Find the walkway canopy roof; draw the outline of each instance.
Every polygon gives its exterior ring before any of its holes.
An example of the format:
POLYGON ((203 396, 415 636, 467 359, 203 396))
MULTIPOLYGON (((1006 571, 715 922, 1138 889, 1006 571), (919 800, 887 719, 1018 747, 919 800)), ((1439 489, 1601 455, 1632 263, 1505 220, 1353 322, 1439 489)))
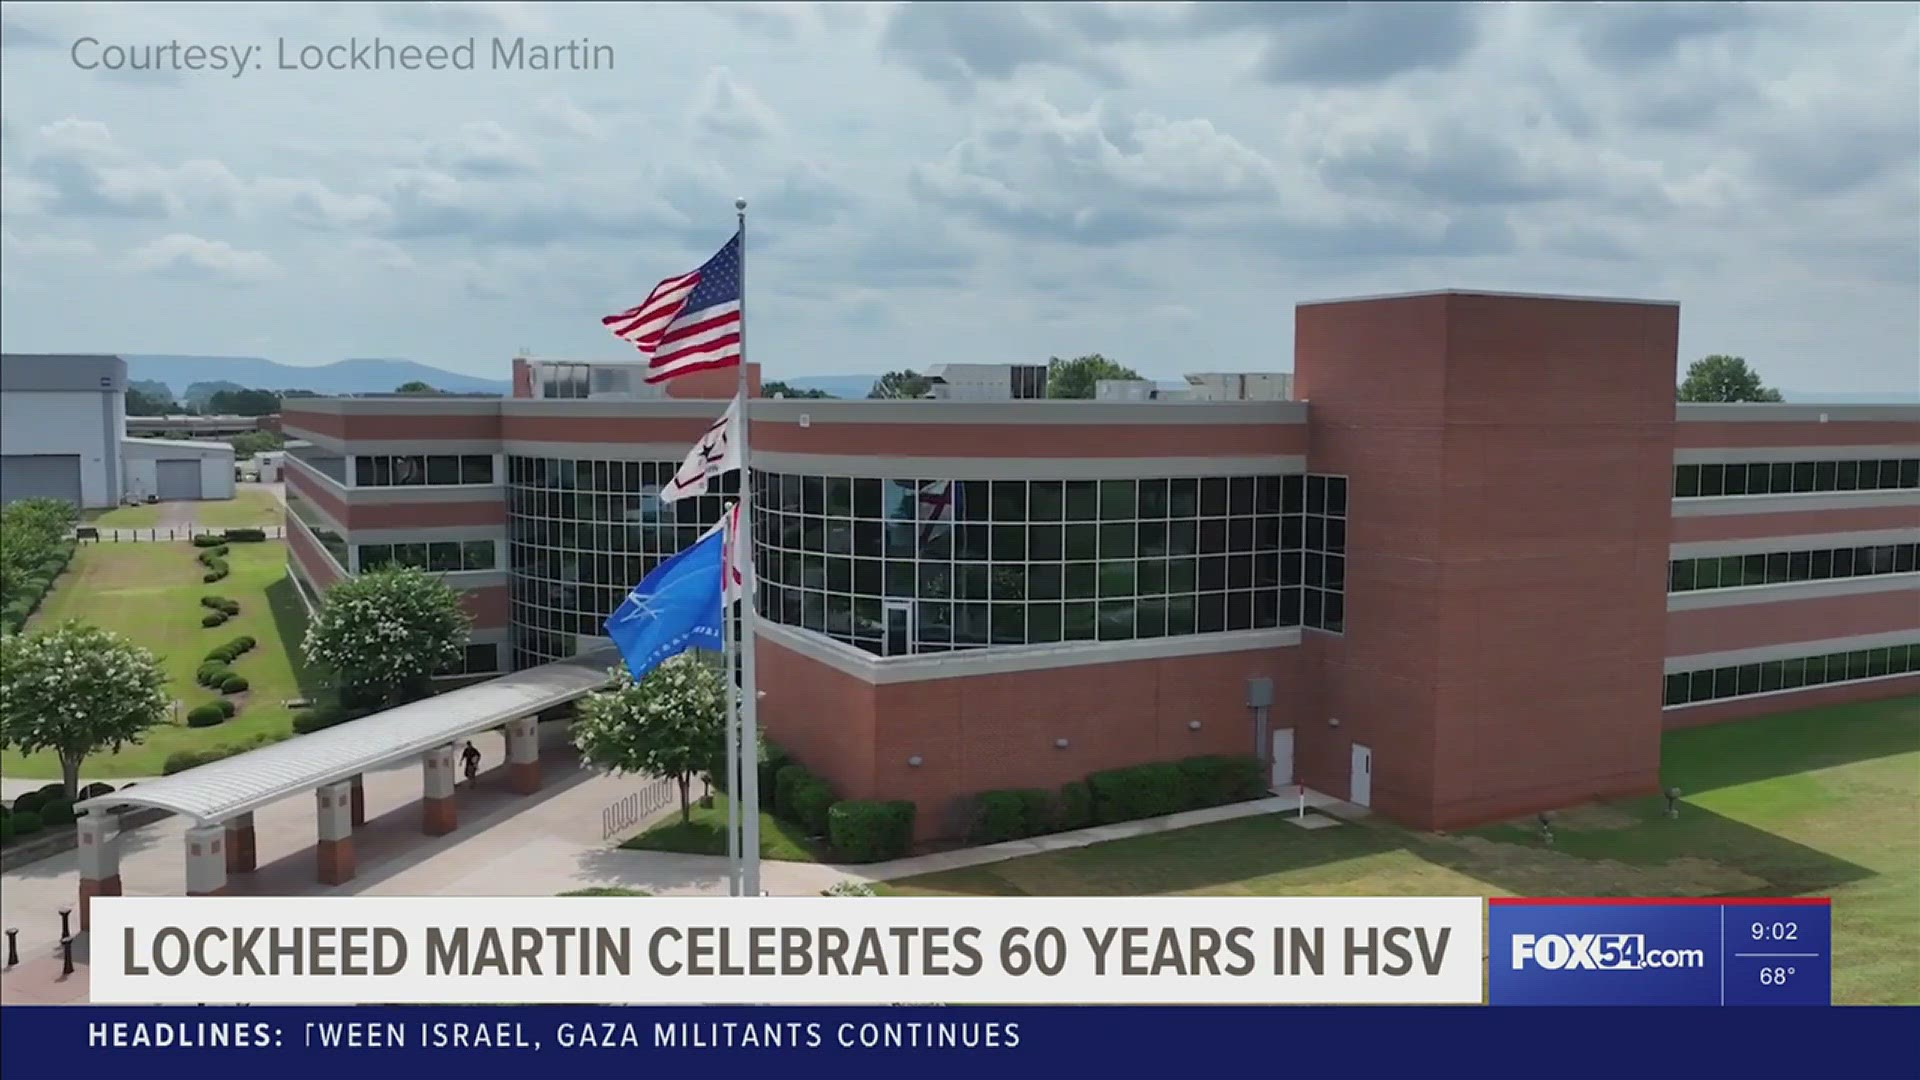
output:
POLYGON ((160 808, 197 818, 204 823, 219 822, 286 798, 425 753, 433 748, 577 698, 604 686, 620 657, 613 648, 602 648, 578 657, 517 672, 207 764, 78 803, 79 808, 129 804, 160 808))

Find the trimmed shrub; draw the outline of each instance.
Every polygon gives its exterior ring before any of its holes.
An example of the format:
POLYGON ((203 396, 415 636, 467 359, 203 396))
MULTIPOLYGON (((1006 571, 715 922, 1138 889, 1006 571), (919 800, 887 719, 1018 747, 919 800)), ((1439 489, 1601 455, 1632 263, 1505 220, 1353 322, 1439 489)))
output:
POLYGON ((215 707, 219 709, 225 718, 232 718, 237 712, 237 707, 232 701, 222 698, 212 703, 215 707))
POLYGON ((776 774, 774 787, 775 791, 774 811, 778 816, 791 821, 797 821, 793 800, 795 793, 800 785, 815 778, 805 767, 796 763, 791 763, 781 767, 776 774))
POLYGON ((1058 796, 1056 816, 1057 827, 1063 831, 1079 829, 1090 826, 1093 821, 1093 800, 1091 790, 1085 782, 1074 781, 1063 785, 1058 796))
POLYGON ((66 789, 63 782, 53 782, 41 786, 36 791, 42 798, 42 805, 51 800, 66 798, 66 789))
POLYGON ((224 602, 219 609, 229 617, 236 616, 240 613, 240 605, 235 601, 229 599, 224 602))
MULTIPOLYGON (((262 732, 243 743, 231 745, 199 749, 177 751, 169 756, 163 765, 162 775, 171 775, 201 765, 243 753, 262 746, 280 741, 289 736, 262 732)), ((123 785, 122 790, 133 785, 123 785)))
POLYGON ((350 710, 338 705, 329 704, 308 709, 295 714, 292 725, 293 731, 300 734, 306 734, 332 727, 358 718, 365 714, 358 710, 350 710))
POLYGON ((809 835, 818 836, 825 835, 829 827, 829 812, 836 799, 831 787, 824 781, 813 777, 794 786, 792 797, 793 819, 805 829, 809 835))
POLYGON ((214 583, 229 575, 225 569, 219 570, 211 570, 203 574, 203 583, 214 583))
POLYGON ((201 624, 203 628, 210 628, 218 626, 228 620, 228 616, 223 612, 217 611, 210 611, 202 617, 201 624))
POLYGON ((82 788, 80 794, 82 799, 90 799, 113 793, 116 789, 112 784, 101 782, 95 782, 82 788))
POLYGON ((249 635, 243 635, 233 640, 235 641, 231 644, 238 644, 241 653, 250 651, 256 647, 257 643, 256 639, 249 635))
POLYGON ((1269 770, 1261 760, 1251 755, 1216 755, 1188 758, 1176 764, 1187 780, 1192 805, 1198 807, 1214 806, 1261 797, 1267 793, 1269 770))
POLYGON ((201 597, 199 601, 201 605, 210 609, 222 609, 228 601, 227 598, 218 595, 208 594, 201 597))
POLYGON ((11 815, 0 815, 0 845, 10 841, 14 835, 14 824, 11 815))
POLYGON ((1028 835, 1036 835, 1058 831, 1059 810, 1054 794, 1044 790, 1016 790, 1022 805, 1022 812, 1028 835))
POLYGON ((40 815, 33 811, 17 811, 9 817, 8 821, 15 836, 26 836, 39 832, 42 826, 42 821, 40 815))
POLYGON ((841 897, 873 897, 877 895, 872 885, 868 883, 849 879, 843 879, 827 889, 822 891, 822 896, 841 897))
POLYGON ((215 703, 209 703, 194 707, 187 715, 187 723, 190 728, 205 728, 219 725, 227 718, 225 712, 215 703))
POLYGON ((828 832, 831 844, 838 857, 847 862, 863 863, 887 860, 907 855, 911 847, 916 806, 910 801, 842 800, 828 810, 828 832))
POLYGON ((32 812, 37 811, 46 800, 45 796, 38 791, 24 793, 14 800, 12 807, 13 813, 32 812))
POLYGON ((232 694, 246 691, 249 687, 249 682, 243 675, 234 674, 226 677, 220 685, 221 692, 225 694, 232 694))
POLYGON ((224 539, 229 542, 262 542, 266 540, 266 534, 264 530, 259 528, 231 528, 224 531, 224 539))
POLYGON ((210 688, 218 686, 232 672, 225 663, 210 659, 202 663, 196 670, 196 681, 199 685, 210 688))
POLYGON ((52 800, 40 808, 39 814, 43 827, 50 828, 73 823, 74 815, 72 804, 64 800, 52 800))
POLYGON ((763 741, 759 760, 758 793, 762 809, 774 809, 776 804, 777 778, 781 769, 795 763, 783 748, 769 741, 763 741))
POLYGON ((192 543, 195 547, 204 548, 215 548, 223 545, 225 541, 221 536, 214 534, 200 534, 192 537, 192 543))
POLYGON ((998 843, 1029 835, 1026 813, 1026 804, 1020 791, 1000 790, 984 792, 977 796, 970 835, 975 841, 983 843, 998 843))
POLYGON ((1176 764, 1157 763, 1094 773, 1087 778, 1093 795, 1095 820, 1103 824, 1167 815, 1181 811, 1191 804, 1187 777, 1176 764))

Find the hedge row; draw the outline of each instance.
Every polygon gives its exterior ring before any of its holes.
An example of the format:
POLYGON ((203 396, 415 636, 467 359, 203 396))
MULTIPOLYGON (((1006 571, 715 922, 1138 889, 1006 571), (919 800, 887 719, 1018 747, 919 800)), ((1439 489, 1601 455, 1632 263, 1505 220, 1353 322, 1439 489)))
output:
POLYGON ((259 528, 236 528, 224 530, 224 541, 231 543, 245 543, 264 542, 267 538, 265 531, 259 528))
MULTIPOLYGON (((230 569, 224 557, 229 553, 229 548, 223 542, 218 546, 210 547, 198 556, 198 561, 208 568, 202 580, 207 583, 215 582, 229 575, 230 569)), ((202 622, 207 626, 218 625, 219 621, 224 621, 224 617, 214 622, 202 622)), ((194 541, 198 543, 202 538, 197 536, 194 541)))
MULTIPOLYGON (((777 744, 764 743, 758 764, 760 807, 800 826, 810 836, 825 836, 838 859, 848 862, 875 862, 907 855, 912 841, 915 805, 908 801, 838 800, 829 784, 789 757, 777 744)), ((725 792, 724 778, 714 777, 715 789, 725 792)))
MULTIPOLYGON (((12 812, 38 811, 50 802, 67 802, 64 783, 55 782, 23 794, 13 801, 12 812)), ((112 793, 116 789, 110 784, 97 782, 80 787, 77 801, 112 793)), ((4 812, 6 808, 0 806, 0 812, 4 812)))
POLYGON ((191 541, 194 546, 204 548, 214 548, 223 546, 227 541, 220 535, 208 533, 193 536, 191 541))
POLYGON ((238 615, 240 611, 240 604, 232 599, 216 595, 205 595, 200 598, 201 605, 214 611, 220 612, 230 617, 238 615))
POLYGON ((164 761, 162 775, 171 775, 205 764, 250 751, 290 737, 286 734, 261 732, 246 742, 226 746, 176 751, 164 761))
POLYGON ((0 576, 0 632, 17 632, 38 607, 56 579, 72 560, 76 545, 67 535, 78 519, 78 509, 70 502, 48 499, 28 499, 14 502, 0 509, 0 530, 7 538, 8 556, 6 573, 0 576))
POLYGON ((1058 793, 1036 790, 987 791, 976 796, 971 835, 977 842, 992 843, 1100 824, 1135 820, 1263 797, 1267 792, 1267 766, 1253 755, 1200 756, 1173 763, 1158 763, 1093 773, 1086 781, 1066 784, 1058 793))
POLYGON ((360 718, 368 714, 368 710, 349 708, 336 704, 325 704, 297 712, 291 725, 296 734, 308 734, 360 718))
POLYGON ((240 656, 253 649, 257 643, 253 636, 241 635, 206 653, 205 660, 216 661, 223 664, 232 663, 240 656))

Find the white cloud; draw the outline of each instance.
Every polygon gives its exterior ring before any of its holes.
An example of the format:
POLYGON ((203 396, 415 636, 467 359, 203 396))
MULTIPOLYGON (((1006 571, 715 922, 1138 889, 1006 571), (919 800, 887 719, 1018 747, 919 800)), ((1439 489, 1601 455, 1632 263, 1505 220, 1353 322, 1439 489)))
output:
POLYGON ((94 255, 98 249, 92 241, 82 238, 40 237, 26 238, 20 237, 10 230, 0 231, 0 244, 8 252, 22 258, 80 258, 94 255))
POLYGON ((280 268, 264 253, 239 249, 225 241, 207 239, 190 234, 177 233, 167 235, 141 246, 129 254, 134 268, 170 277, 196 278, 223 284, 258 284, 281 276, 280 268))
POLYGON ((513 133, 495 121, 468 122, 434 144, 429 150, 428 161, 434 167, 459 175, 481 178, 494 178, 524 175, 537 171, 541 164, 537 156, 513 133))
POLYGON ((779 134, 783 126, 779 116, 752 87, 738 80, 728 68, 718 67, 710 71, 703 82, 693 120, 696 131, 711 137, 747 142, 771 138, 779 134))

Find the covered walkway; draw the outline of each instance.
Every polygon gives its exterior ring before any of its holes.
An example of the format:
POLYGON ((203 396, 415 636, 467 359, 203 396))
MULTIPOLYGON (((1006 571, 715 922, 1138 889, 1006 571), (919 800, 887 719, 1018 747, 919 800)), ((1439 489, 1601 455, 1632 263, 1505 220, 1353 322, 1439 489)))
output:
MULTIPOLYGON (((235 882, 229 875, 253 875, 258 868, 255 810, 308 791, 315 792, 318 836, 314 860, 318 883, 331 886, 351 880, 357 872, 356 832, 367 825, 363 775, 419 758, 423 766, 418 828, 429 836, 446 836, 458 827, 456 792, 460 743, 479 733, 504 727, 507 788, 523 796, 541 789, 537 714, 603 687, 619 655, 610 647, 567 660, 518 672, 78 803, 87 813, 77 820, 80 929, 90 927, 90 898, 123 894, 120 866, 122 840, 114 807, 134 805, 165 809, 188 819, 184 837, 187 895, 275 892, 270 880, 235 882)), ((267 879, 284 881, 288 868, 283 861, 267 879)))

